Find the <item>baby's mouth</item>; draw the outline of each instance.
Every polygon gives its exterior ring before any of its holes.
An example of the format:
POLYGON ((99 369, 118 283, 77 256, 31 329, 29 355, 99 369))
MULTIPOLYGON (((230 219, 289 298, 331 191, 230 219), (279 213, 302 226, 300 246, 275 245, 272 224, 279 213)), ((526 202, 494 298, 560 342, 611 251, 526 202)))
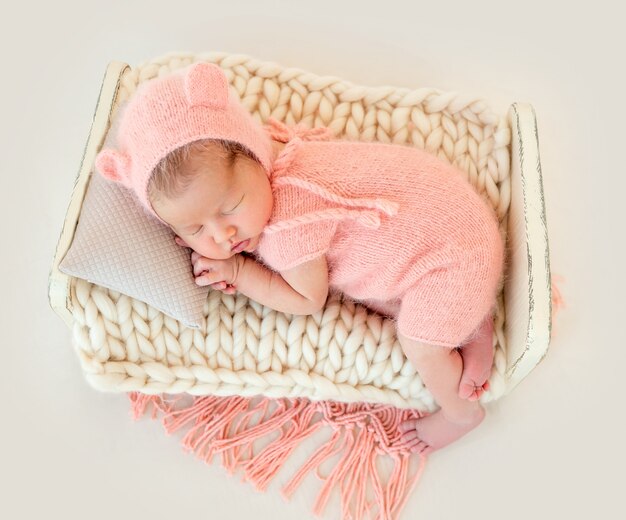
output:
POLYGON ((238 253, 242 252, 250 243, 249 239, 242 241, 232 246, 231 251, 231 252, 238 253))

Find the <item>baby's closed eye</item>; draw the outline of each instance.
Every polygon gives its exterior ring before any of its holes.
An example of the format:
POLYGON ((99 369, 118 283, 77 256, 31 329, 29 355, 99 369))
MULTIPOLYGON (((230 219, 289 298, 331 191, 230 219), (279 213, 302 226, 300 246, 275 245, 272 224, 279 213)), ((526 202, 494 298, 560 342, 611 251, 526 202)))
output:
POLYGON ((234 206, 233 208, 223 212, 221 213, 224 215, 228 215, 235 211, 241 204, 244 198, 245 198, 245 193, 234 206))

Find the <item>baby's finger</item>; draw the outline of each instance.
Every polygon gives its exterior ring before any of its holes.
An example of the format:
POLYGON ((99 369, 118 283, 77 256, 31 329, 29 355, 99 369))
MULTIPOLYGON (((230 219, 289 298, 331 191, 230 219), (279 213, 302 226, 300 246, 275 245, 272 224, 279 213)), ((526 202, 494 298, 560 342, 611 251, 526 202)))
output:
POLYGON ((196 284, 200 286, 208 286, 220 282, 224 282, 218 274, 210 272, 206 272, 195 278, 196 284))
POLYGON ((212 262, 208 259, 203 257, 199 257, 196 261, 192 261, 193 267, 193 271, 195 276, 199 276, 204 272, 210 272, 212 269, 212 262))

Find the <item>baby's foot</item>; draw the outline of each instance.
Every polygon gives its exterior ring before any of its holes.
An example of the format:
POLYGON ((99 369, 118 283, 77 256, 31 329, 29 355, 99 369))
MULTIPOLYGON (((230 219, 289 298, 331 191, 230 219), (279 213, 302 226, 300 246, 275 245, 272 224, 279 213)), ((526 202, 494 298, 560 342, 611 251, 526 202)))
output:
POLYGON ((485 414, 484 410, 478 406, 476 413, 465 420, 458 422, 448 419, 441 410, 423 418, 408 420, 399 425, 399 429, 402 433, 402 440, 412 452, 422 453, 426 455, 451 443, 464 435, 473 429, 481 423, 485 414))
POLYGON ((491 318, 488 318, 482 325, 476 336, 467 343, 459 348, 459 352, 463 360, 463 368, 459 385, 459 396, 464 399, 475 401, 479 399, 485 391, 489 389, 489 384, 488 379, 492 369, 494 353, 492 344, 493 338, 493 323, 491 318))

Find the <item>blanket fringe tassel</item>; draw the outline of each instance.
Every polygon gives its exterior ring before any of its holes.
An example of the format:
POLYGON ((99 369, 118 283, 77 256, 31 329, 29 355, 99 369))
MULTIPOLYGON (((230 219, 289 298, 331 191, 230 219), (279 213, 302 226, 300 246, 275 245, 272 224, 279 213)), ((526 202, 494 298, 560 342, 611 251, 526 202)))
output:
POLYGON ((232 475, 238 469, 243 470, 244 479, 252 483, 258 491, 264 491, 290 455, 301 442, 326 425, 332 429, 331 438, 315 452, 281 489, 282 495, 287 501, 311 470, 323 484, 313 508, 316 517, 322 514, 334 489, 339 490, 343 520, 360 520, 368 516, 377 520, 396 520, 423 472, 426 458, 420 454, 418 466, 411 477, 409 465, 414 455, 402 443, 398 425, 408 419, 420 418, 418 410, 405 410, 386 405, 316 401, 298 398, 273 399, 262 397, 247 398, 239 396, 222 397, 214 396, 193 397, 186 395, 170 397, 133 392, 129 394, 133 417, 138 420, 152 406, 151 416, 154 420, 159 414, 168 435, 186 428, 181 444, 208 464, 219 453, 224 468, 232 475), (378 455, 392 458, 394 467, 386 482, 381 481, 376 463, 378 455), (320 465, 337 454, 341 458, 326 477, 320 476, 320 465), (254 442, 270 435, 270 442, 255 453, 254 442))

